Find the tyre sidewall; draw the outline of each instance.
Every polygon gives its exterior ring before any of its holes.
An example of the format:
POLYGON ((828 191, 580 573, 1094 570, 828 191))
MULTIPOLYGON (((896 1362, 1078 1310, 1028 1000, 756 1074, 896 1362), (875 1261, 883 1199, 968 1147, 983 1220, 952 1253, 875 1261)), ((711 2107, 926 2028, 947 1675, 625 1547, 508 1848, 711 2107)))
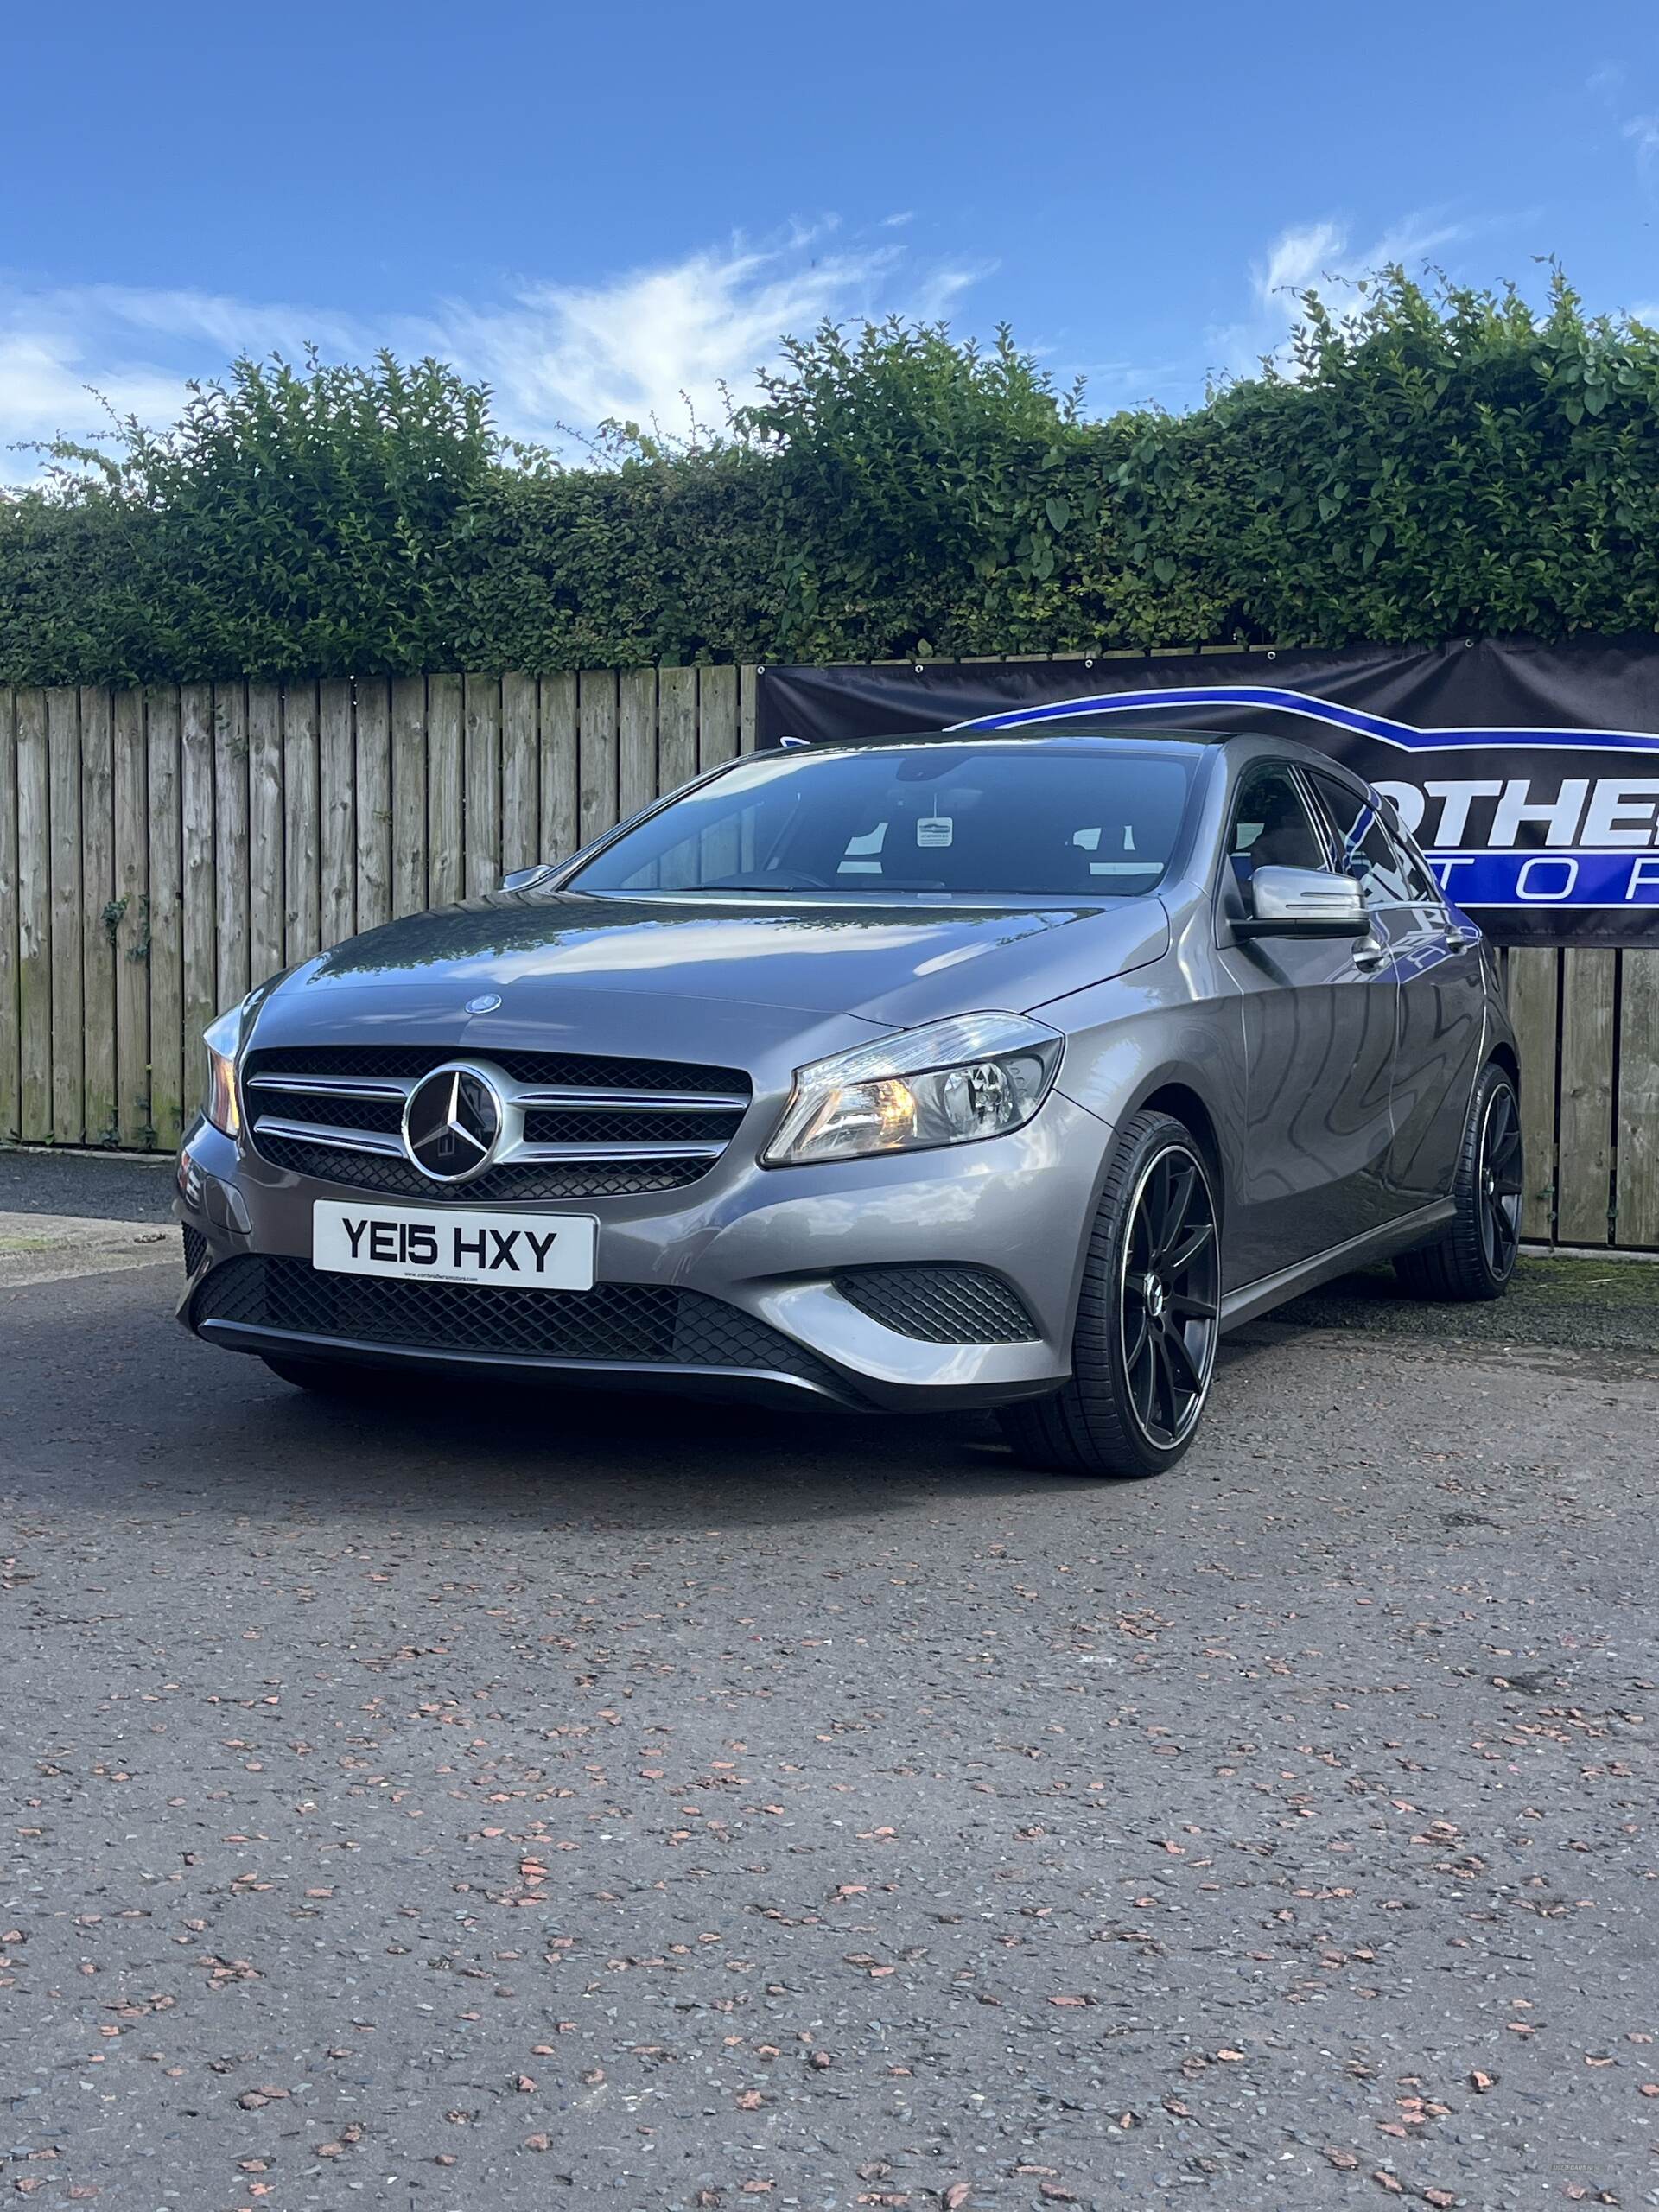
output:
POLYGON ((1482 1183, 1486 1132, 1499 1091, 1509 1092, 1519 1122, 1519 1096, 1513 1080, 1500 1063, 1494 1061, 1486 1065, 1476 1087, 1458 1182, 1458 1229, 1464 1243, 1465 1263, 1476 1271, 1492 1295, 1499 1294, 1512 1278, 1518 1258, 1519 1225, 1517 1221, 1516 1249, 1506 1270, 1496 1270, 1488 1261, 1481 1230, 1482 1183))
POLYGON ((1214 1370, 1216 1341, 1212 1336, 1201 1396, 1180 1435, 1167 1446, 1146 1433, 1134 1411, 1123 1342, 1122 1315, 1123 1282, 1135 1211, 1151 1172, 1163 1155, 1174 1150, 1197 1164, 1220 1239, 1220 1213, 1213 1172, 1190 1132, 1172 1116, 1160 1114, 1137 1116, 1126 1130, 1111 1169, 1104 1224, 1106 1236, 1094 1239, 1085 1262, 1085 1279, 1094 1276, 1093 1288, 1105 1293, 1102 1312, 1085 1321, 1086 1301, 1081 1306, 1073 1366, 1081 1384, 1101 1380, 1109 1387, 1126 1450, 1146 1475, 1157 1473, 1185 1456, 1202 1423, 1214 1370))

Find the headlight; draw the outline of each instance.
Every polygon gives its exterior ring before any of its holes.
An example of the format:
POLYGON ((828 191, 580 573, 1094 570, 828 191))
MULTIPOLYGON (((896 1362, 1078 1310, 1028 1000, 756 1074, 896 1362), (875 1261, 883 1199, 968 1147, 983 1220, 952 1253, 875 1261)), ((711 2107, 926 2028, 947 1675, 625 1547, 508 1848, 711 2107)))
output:
POLYGON ((202 1038, 207 1054, 206 1090, 201 1109, 207 1121, 226 1135, 235 1138, 240 1133, 236 1079, 237 1060, 242 1031, 244 1009, 240 1007, 219 1016, 206 1030, 202 1038))
POLYGON ((1004 1134, 1027 1122, 1043 1102, 1059 1064, 1063 1043, 1060 1034, 1027 1016, 986 1012, 944 1020, 830 1058, 800 1070, 778 1131, 761 1157, 763 1166, 798 1164, 956 1144, 1004 1134))

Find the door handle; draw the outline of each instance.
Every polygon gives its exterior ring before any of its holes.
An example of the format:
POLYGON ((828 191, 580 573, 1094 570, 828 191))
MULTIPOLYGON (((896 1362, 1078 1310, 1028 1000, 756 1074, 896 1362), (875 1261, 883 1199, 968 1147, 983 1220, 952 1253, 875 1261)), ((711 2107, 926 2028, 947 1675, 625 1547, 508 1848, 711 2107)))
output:
POLYGON ((1352 954, 1353 962, 1356 967, 1367 971, 1373 970, 1382 966, 1388 957, 1388 947, 1375 938, 1368 936, 1355 944, 1352 954))

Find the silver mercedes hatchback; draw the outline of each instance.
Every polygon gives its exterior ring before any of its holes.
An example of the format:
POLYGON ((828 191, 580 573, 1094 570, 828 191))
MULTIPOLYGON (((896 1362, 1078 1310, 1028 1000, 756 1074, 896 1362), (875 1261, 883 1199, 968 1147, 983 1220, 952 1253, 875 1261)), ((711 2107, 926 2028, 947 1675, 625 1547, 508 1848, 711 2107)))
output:
POLYGON ((819 745, 741 759, 651 807, 572 859, 511 877, 499 893, 378 927, 265 983, 207 1032, 207 1096, 178 1163, 188 1328, 310 1389, 357 1389, 411 1369, 840 1403, 865 1410, 994 1408, 1020 1459, 1066 1474, 1147 1476, 1179 1459, 1199 1426, 1222 1332, 1342 1272, 1391 1257, 1407 1289, 1430 1298, 1494 1298, 1515 1268, 1522 1183, 1516 1052, 1490 947, 1442 892, 1386 802, 1330 759, 1280 739, 1047 726, 819 745))

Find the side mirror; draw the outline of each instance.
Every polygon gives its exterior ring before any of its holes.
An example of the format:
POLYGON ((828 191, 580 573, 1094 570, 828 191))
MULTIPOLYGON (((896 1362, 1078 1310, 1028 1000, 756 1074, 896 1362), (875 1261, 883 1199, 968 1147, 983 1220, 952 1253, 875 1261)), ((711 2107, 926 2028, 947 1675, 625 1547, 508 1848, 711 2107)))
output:
POLYGON ((552 879, 559 872, 551 863, 541 862, 533 866, 508 872, 502 879, 501 890, 505 893, 518 893, 536 889, 552 879))
POLYGON ((1370 921, 1359 882, 1351 876, 1323 870, 1265 865, 1255 869, 1247 892, 1252 910, 1248 917, 1235 923, 1236 934, 1242 938, 1358 938, 1368 934, 1370 921))

